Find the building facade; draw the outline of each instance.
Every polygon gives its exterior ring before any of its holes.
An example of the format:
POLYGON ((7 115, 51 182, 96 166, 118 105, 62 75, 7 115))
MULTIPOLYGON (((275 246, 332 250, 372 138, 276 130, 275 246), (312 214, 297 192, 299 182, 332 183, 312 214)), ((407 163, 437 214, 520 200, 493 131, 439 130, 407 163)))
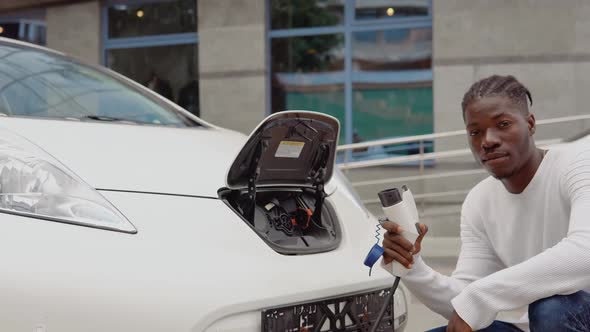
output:
MULTIPOLYGON (((493 74, 513 74, 531 89, 537 119, 587 113, 585 99, 590 78, 590 2, 579 0, 550 1, 546 0, 501 1, 469 0, 98 0, 84 1, 49 0, 3 0, 0 4, 0 35, 27 40, 68 53, 91 63, 102 64, 143 84, 214 124, 247 133, 267 114, 286 109, 307 109, 328 113, 340 119, 342 128, 339 142, 347 143, 462 129, 460 104, 463 93, 477 79, 493 74)), ((466 145, 463 140, 434 142, 437 149, 466 145)), ((570 124, 563 134, 572 130, 570 124)))

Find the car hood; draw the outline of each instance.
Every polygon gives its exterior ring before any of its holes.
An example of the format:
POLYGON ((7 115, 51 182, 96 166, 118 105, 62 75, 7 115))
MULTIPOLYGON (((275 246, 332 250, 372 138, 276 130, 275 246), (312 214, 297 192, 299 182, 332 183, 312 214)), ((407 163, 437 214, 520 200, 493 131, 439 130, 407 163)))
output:
POLYGON ((230 164, 246 140, 246 135, 228 130, 208 127, 174 128, 153 126, 37 119, 11 118, 0 118, 0 125, 30 140, 69 168, 91 186, 98 189, 160 193, 197 196, 218 197, 217 190, 225 185, 225 177, 230 164))

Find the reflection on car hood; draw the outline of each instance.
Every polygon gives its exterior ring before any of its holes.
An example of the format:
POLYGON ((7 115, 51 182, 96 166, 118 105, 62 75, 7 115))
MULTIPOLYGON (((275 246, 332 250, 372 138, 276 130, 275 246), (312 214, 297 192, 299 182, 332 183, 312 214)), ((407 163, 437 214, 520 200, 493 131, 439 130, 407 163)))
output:
POLYGON ((25 137, 45 150, 68 167, 94 188, 105 189, 217 197, 217 190, 225 185, 226 172, 233 159, 246 140, 244 135, 227 130, 201 127, 189 128, 175 128, 104 123, 16 118, 0 118, 0 125, 25 137))

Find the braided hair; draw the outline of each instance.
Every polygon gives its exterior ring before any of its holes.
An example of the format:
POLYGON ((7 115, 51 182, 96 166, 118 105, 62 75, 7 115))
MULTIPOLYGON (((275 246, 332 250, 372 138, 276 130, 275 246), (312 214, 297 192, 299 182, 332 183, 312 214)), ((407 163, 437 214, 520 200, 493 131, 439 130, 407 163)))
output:
POLYGON ((532 107, 532 96, 528 89, 513 76, 509 75, 508 76, 492 75, 473 84, 465 94, 462 101, 462 106, 463 116, 468 105, 477 100, 485 97, 500 96, 506 96, 514 103, 522 107, 522 110, 528 113, 528 108, 527 97, 532 107))

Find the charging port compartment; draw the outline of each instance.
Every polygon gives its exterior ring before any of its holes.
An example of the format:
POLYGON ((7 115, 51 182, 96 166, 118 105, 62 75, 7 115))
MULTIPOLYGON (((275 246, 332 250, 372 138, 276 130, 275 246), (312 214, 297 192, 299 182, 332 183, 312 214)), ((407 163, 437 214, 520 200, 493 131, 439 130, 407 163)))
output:
POLYGON ((228 172, 226 182, 227 186, 218 191, 219 196, 270 246, 278 252, 284 254, 307 254, 323 252, 335 249, 339 245, 341 238, 339 224, 334 210, 326 198, 325 185, 332 177, 339 130, 339 124, 336 118, 321 113, 302 111, 287 111, 273 114, 263 120, 251 134, 244 146, 239 152, 228 172))
POLYGON ((315 214, 316 199, 317 195, 313 189, 287 188, 270 188, 260 189, 257 193, 254 207, 246 191, 225 189, 219 191, 220 196, 271 248, 282 254, 310 254, 328 251, 337 248, 341 240, 341 233, 335 212, 328 200, 323 200, 320 214, 315 214), (253 213, 248 212, 253 208, 253 213))

